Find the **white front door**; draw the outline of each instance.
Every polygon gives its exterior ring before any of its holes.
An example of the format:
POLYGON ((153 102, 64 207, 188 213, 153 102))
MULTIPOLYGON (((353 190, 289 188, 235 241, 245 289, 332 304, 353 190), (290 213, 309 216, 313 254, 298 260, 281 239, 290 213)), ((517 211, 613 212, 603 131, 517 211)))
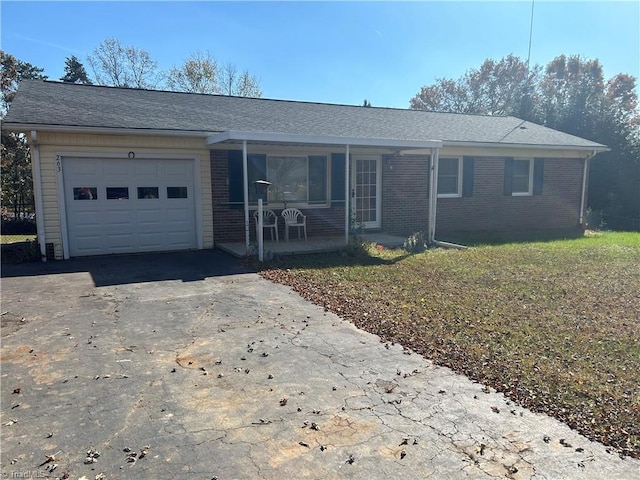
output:
POLYGON ((352 214, 355 221, 355 228, 362 227, 366 229, 373 229, 380 228, 381 224, 380 218, 381 198, 381 161, 380 157, 374 156, 354 156, 352 165, 352 214))

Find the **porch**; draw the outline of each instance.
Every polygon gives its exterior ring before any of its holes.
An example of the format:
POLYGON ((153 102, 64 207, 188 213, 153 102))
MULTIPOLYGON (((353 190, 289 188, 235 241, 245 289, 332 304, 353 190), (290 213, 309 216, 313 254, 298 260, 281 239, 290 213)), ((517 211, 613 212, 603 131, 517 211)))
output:
MULTIPOLYGON (((330 252, 342 249, 345 245, 345 240, 344 236, 319 236, 309 237, 308 241, 298 240, 295 236, 288 242, 282 240, 278 242, 265 239, 264 244, 265 259, 272 255, 289 255, 330 252)), ((383 246, 387 248, 398 248, 403 246, 405 237, 390 234, 383 232, 371 232, 358 235, 363 240, 383 246)), ((218 248, 239 258, 246 256, 246 246, 244 242, 224 242, 215 244, 218 248)), ((253 243, 251 247, 250 255, 257 255, 257 246, 253 243)))

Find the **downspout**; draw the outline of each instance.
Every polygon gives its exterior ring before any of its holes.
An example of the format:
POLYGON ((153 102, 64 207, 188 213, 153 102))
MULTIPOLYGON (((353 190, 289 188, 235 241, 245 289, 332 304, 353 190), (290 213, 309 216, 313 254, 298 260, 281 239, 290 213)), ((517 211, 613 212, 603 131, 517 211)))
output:
POLYGON ((440 149, 436 148, 431 151, 433 152, 432 156, 433 160, 432 167, 432 174, 430 196, 430 208, 429 208, 431 224, 429 225, 430 229, 429 244, 445 248, 466 249, 467 247, 453 243, 440 241, 435 239, 437 215, 437 189, 439 150, 440 149))
POLYGON ((350 165, 349 161, 350 151, 350 146, 346 144, 345 161, 345 245, 349 244, 350 217, 350 188, 349 175, 350 165))
POLYGON ((584 217, 586 196, 586 192, 588 171, 588 165, 589 161, 598 153, 593 151, 590 155, 585 158, 583 168, 583 176, 581 196, 579 223, 580 226, 584 225, 584 217))
POLYGON ((429 209, 431 217, 431 224, 429 242, 430 244, 436 242, 435 237, 437 213, 437 188, 438 184, 437 179, 438 179, 439 147, 432 150, 432 164, 431 195, 431 202, 429 206, 429 209))
POLYGON ((40 159, 39 145, 38 143, 36 130, 31 130, 32 169, 34 189, 35 211, 36 219, 37 237, 41 255, 41 259, 43 262, 47 262, 46 251, 46 242, 44 226, 44 210, 42 190, 40 159))
POLYGON ((244 210, 245 241, 246 251, 246 256, 249 256, 250 250, 249 216, 248 182, 248 176, 247 141, 243 139, 243 188, 244 210))

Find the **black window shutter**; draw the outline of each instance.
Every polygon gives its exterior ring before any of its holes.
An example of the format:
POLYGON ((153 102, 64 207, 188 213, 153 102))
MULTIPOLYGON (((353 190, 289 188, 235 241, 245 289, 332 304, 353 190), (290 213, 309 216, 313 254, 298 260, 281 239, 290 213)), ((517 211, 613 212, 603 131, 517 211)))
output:
POLYGON ((249 184, 248 186, 249 202, 257 202, 257 196, 253 182, 260 180, 267 180, 267 174, 266 155, 262 154, 247 154, 248 180, 249 184))
POLYGON ((331 153, 331 195, 332 207, 343 206, 345 199, 345 153, 331 153))
POLYGON ((513 166, 513 157, 505 158, 504 171, 504 196, 512 196, 512 188, 513 166))
POLYGON ((534 167, 533 171, 534 176, 533 185, 533 195, 542 195, 543 191, 544 175, 544 158, 534 158, 534 167))
POLYGON ((462 197, 471 197, 473 194, 474 172, 474 157, 463 157, 463 176, 462 197))
POLYGON ((243 152, 239 150, 232 150, 227 151, 228 163, 228 174, 229 196, 230 208, 239 209, 243 208, 243 171, 242 164, 243 152))

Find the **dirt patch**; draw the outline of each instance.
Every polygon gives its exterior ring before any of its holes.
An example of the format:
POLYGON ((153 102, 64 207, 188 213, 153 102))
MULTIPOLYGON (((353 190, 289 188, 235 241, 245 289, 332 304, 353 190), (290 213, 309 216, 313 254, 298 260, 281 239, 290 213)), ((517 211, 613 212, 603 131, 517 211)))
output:
POLYGON ((0 319, 0 327, 1 335, 3 338, 8 336, 16 332, 25 325, 26 319, 20 315, 15 314, 10 312, 2 312, 0 319))

